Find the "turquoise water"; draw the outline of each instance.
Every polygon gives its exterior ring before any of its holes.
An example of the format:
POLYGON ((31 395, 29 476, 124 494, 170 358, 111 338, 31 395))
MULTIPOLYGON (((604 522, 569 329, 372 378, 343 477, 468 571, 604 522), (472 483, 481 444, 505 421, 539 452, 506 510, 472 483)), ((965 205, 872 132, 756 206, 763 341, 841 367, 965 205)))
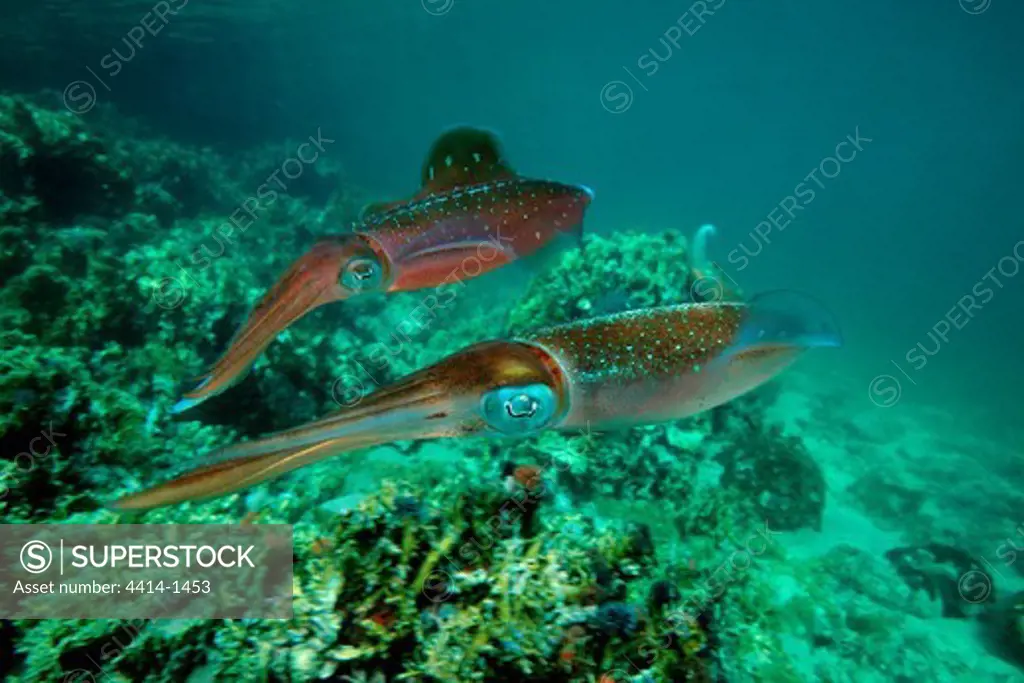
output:
MULTIPOLYGON (((125 680, 247 680, 261 668, 269 680, 395 679, 403 671, 413 680, 679 680, 680 673, 622 667, 630 636, 591 625, 607 604, 635 605, 643 634, 654 620, 648 584, 717 565, 730 552, 724 539, 760 519, 797 519, 718 607, 701 654, 711 680, 1020 680, 1024 646, 1021 599, 1021 370, 1024 234, 1020 216, 1024 47, 1018 35, 1024 8, 1008 0, 818 3, 799 0, 605 3, 472 0, 216 5, 176 1, 165 8, 127 1, 73 10, 64 2, 1 10, 0 213, 2 287, 5 523, 250 523, 297 525, 296 575, 321 574, 313 539, 354 533, 351 511, 395 482, 441 514, 452 509, 446 486, 502 496, 511 466, 573 463, 547 475, 537 554, 597 553, 599 533, 572 535, 573 524, 648 525, 657 552, 638 563, 627 594, 557 607, 531 594, 558 623, 481 614, 455 600, 456 646, 412 626, 423 606, 382 618, 402 644, 299 672, 273 657, 232 670, 215 653, 292 644, 323 656, 301 624, 245 625, 242 636, 216 621, 197 625, 185 645, 156 627, 132 651, 88 671, 125 680), (110 500, 168 479, 202 453, 322 417, 348 400, 506 330, 505 303, 518 330, 579 316, 582 299, 595 312, 688 301, 690 278, 687 239, 709 222, 718 228, 707 249, 716 276, 748 295, 777 288, 808 292, 828 307, 842 327, 844 347, 809 354, 766 388, 715 411, 663 425, 601 435, 600 447, 578 456, 572 436, 543 434, 518 442, 472 439, 373 445, 229 497, 125 518, 102 508, 110 500), (416 192, 423 155, 440 132, 460 123, 494 130, 518 173, 594 190, 584 223, 587 248, 468 283, 456 314, 411 327, 404 322, 423 298, 415 293, 368 297, 315 311, 281 336, 240 385, 178 417, 169 412, 191 380, 218 357, 253 304, 319 236, 345 233, 365 202, 406 198, 416 192), (330 139, 266 214, 224 244, 218 227, 308 138, 330 139), (504 619, 487 643, 497 651, 438 674, 411 665, 446 657, 504 619), (30 439, 55 425, 57 460, 18 460, 30 439), (516 653, 505 646, 531 627, 546 645, 516 653), (396 347, 387 363, 374 362, 374 346, 396 347)), ((5 622, 0 670, 18 680, 71 680, 79 648, 91 652, 106 635, 100 622, 5 622)), ((351 635, 370 617, 350 605, 331 644, 358 648, 387 638, 351 635)), ((568 573, 601 573, 584 559, 568 573)))

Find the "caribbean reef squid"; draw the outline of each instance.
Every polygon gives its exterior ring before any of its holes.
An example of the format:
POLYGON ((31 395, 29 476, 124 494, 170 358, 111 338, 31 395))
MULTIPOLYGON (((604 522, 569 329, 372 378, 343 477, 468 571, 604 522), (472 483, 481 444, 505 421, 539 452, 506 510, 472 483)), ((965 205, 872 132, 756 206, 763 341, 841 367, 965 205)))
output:
POLYGON ((337 454, 397 440, 456 438, 477 435, 528 437, 546 430, 608 430, 675 420, 715 407, 753 389, 780 373, 808 348, 840 346, 840 332, 827 310, 807 296, 779 290, 758 296, 747 302, 716 301, 632 310, 563 324, 518 337, 475 344, 363 397, 361 402, 308 424, 224 449, 216 460, 175 479, 115 502, 119 509, 147 508, 218 496, 243 489, 337 454))
POLYGON ((411 199, 367 206, 352 233, 324 238, 290 266, 261 299, 229 343, 229 347, 193 388, 171 410, 180 413, 236 385, 275 337, 306 314, 323 305, 364 294, 413 291, 477 277, 542 251, 579 244, 584 213, 594 194, 586 187, 520 177, 504 159, 500 143, 494 133, 462 126, 442 134, 432 145, 421 169, 421 188, 411 199))

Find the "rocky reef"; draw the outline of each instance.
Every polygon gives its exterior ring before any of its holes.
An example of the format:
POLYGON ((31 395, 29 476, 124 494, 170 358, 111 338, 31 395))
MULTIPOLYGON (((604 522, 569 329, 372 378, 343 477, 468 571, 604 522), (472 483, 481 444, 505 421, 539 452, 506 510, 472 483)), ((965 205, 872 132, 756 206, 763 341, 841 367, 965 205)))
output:
MULTIPOLYGON (((508 293, 500 317, 467 286, 451 309, 410 322, 417 294, 362 298, 316 311, 281 337, 239 385, 180 417, 168 412, 183 388, 223 347, 265 287, 320 234, 342 232, 369 197, 340 172, 343 155, 322 131, 308 131, 322 152, 247 222, 236 221, 239 209, 294 152, 301 139, 232 156, 169 141, 101 106, 86 121, 60 109, 47 95, 0 98, 0 317, 0 513, 4 522, 294 524, 294 618, 286 620, 6 621, 0 631, 0 672, 15 681, 61 681, 80 672, 110 681, 528 681, 547 682, 867 680, 857 672, 889 668, 905 648, 919 654, 904 658, 888 680, 916 680, 939 662, 952 676, 965 670, 899 629, 911 619, 938 616, 955 587, 909 549, 894 549, 888 560, 841 548, 812 559, 792 557, 784 547, 785 534, 817 533, 832 490, 804 439, 769 419, 776 389, 761 391, 689 420, 616 433, 547 434, 532 440, 398 443, 326 462, 249 491, 144 513, 116 513, 104 502, 160 480, 213 448, 322 415, 345 401, 479 339, 611 310, 688 301, 687 240, 680 230, 593 235, 531 278, 528 290, 508 293)), ((1003 645, 1021 637, 1019 609, 998 614, 1003 645)), ((965 572, 977 566, 951 550, 943 556, 965 572)), ((901 515, 921 504, 909 498, 893 504, 901 515)))

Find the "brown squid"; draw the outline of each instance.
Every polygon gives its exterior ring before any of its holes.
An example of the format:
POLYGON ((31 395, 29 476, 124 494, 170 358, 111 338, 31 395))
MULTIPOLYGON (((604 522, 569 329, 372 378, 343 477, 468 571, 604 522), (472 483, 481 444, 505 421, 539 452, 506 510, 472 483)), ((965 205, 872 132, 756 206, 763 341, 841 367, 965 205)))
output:
POLYGON ((120 509, 146 508, 223 495, 243 489, 336 454, 397 440, 452 438, 474 435, 528 436, 548 429, 615 429, 679 419, 725 403, 776 376, 808 348, 840 346, 841 336, 829 313, 806 296, 781 291, 761 295, 746 303, 721 301, 642 309, 567 323, 518 338, 478 343, 364 397, 358 404, 308 424, 224 449, 217 461, 114 503, 120 509))
POLYGON ((178 414, 226 390, 238 382, 277 335, 315 308, 364 294, 402 292, 441 287, 477 277, 539 252, 579 244, 584 213, 594 195, 587 187, 524 177, 516 173, 504 158, 500 143, 494 133, 462 126, 442 134, 432 145, 421 170, 421 188, 411 199, 368 206, 351 233, 324 238, 290 266, 253 309, 224 352, 196 386, 171 409, 178 414))

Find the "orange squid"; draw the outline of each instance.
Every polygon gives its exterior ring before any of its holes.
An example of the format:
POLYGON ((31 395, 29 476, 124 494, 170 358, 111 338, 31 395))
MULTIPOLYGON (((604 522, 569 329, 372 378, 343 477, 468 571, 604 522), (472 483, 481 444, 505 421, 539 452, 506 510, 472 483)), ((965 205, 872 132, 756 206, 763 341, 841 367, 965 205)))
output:
POLYGON ((421 189, 411 200, 367 206, 352 233, 322 239, 290 266, 258 303, 232 339, 227 350, 200 379, 198 386, 184 396, 171 410, 178 414, 228 389, 242 379, 259 356, 280 332, 319 306, 373 292, 402 292, 434 287, 474 278, 541 251, 580 242, 584 212, 594 195, 587 187, 520 177, 504 159, 500 143, 493 133, 463 126, 442 134, 433 144, 421 169, 421 189))
POLYGON ((223 449, 215 461, 155 487, 115 502, 118 509, 140 509, 220 496, 258 484, 336 454, 398 440, 453 438, 476 435, 529 436, 547 430, 618 429, 679 419, 718 406, 772 379, 809 348, 840 346, 840 332, 826 309, 808 297, 790 292, 770 292, 746 303, 720 301, 641 309, 568 323, 517 338, 478 343, 364 397, 361 403, 309 424, 223 449))

